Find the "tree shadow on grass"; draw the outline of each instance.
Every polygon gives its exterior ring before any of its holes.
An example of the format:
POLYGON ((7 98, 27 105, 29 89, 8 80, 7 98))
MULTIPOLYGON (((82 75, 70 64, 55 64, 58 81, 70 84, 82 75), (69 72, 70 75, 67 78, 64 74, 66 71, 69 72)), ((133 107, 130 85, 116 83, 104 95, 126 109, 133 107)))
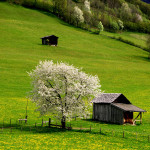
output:
POLYGON ((0 130, 3 130, 4 133, 5 130, 9 130, 10 129, 11 131, 16 130, 24 132, 39 133, 50 133, 59 132, 63 132, 67 131, 67 129, 63 129, 55 127, 51 127, 49 128, 48 126, 44 126, 37 124, 35 125, 31 124, 33 125, 23 123, 21 124, 10 124, 12 125, 8 124, 0 124, 0 130))
POLYGON ((0 124, 0 130, 1 130, 0 132, 6 133, 10 132, 8 133, 20 133, 18 134, 23 133, 21 134, 25 133, 38 134, 36 133, 41 134, 43 134, 48 133, 46 134, 57 133, 71 132, 82 133, 96 134, 100 134, 106 136, 106 134, 104 133, 102 133, 94 131, 90 131, 90 129, 79 129, 81 128, 73 129, 64 129, 56 127, 51 127, 38 125, 38 126, 26 124, 4 124, 6 125, 0 124))
POLYGON ((39 8, 34 6, 22 5, 23 7, 33 10, 37 11, 45 15, 55 18, 57 18, 57 16, 53 14, 49 11, 44 9, 45 8, 39 8))
POLYGON ((88 119, 83 119, 81 120, 94 123, 103 124, 113 125, 117 125, 119 124, 115 124, 107 122, 103 122, 98 120, 88 119))
POLYGON ((150 62, 150 57, 149 59, 147 54, 147 57, 141 56, 132 56, 132 57, 137 59, 140 60, 147 61, 145 62, 150 62))

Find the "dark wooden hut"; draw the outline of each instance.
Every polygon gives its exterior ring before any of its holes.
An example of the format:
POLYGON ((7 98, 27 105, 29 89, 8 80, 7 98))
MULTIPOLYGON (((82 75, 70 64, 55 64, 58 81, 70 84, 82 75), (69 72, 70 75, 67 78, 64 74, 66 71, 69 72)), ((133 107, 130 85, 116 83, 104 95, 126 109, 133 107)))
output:
POLYGON ((58 37, 54 35, 49 35, 51 36, 46 36, 41 38, 42 40, 42 44, 45 45, 50 45, 57 46, 58 42, 58 37))
POLYGON ((121 124, 128 123, 135 124, 136 121, 140 121, 141 124, 142 122, 142 112, 146 112, 146 111, 131 104, 131 103, 123 94, 117 93, 104 93, 99 96, 95 98, 92 100, 93 106, 93 119, 96 120, 113 123, 117 124, 121 124), (133 114, 134 112, 138 112, 137 118, 133 119, 133 114), (137 120, 137 119, 140 115, 140 120, 137 120))

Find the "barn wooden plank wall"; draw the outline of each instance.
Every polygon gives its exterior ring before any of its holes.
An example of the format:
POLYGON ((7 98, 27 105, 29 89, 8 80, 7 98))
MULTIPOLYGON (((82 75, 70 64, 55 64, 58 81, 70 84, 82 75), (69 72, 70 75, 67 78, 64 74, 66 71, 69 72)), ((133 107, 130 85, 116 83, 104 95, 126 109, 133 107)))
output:
POLYGON ((123 120, 124 116, 123 115, 123 111, 111 105, 111 121, 110 122, 119 124, 123 124, 125 122, 123 120))
POLYGON ((93 104, 94 110, 93 108, 94 113, 93 111, 94 116, 93 117, 95 118, 92 118, 100 121, 108 122, 112 123, 123 124, 123 111, 119 109, 118 109, 110 104, 93 104))

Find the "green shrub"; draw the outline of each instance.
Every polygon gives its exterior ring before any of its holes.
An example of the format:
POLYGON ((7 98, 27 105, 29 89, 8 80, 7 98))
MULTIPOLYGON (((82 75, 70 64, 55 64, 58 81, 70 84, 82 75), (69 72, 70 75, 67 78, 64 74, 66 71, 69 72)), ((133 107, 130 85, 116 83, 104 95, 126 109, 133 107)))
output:
POLYGON ((110 21, 110 30, 113 32, 117 32, 120 28, 117 22, 116 21, 112 21, 111 23, 110 21))
POLYGON ((96 28, 92 28, 91 31, 93 34, 99 34, 100 33, 99 29, 96 28))
POLYGON ((31 0, 23 0, 23 1, 22 5, 27 7, 34 8, 36 3, 35 2, 37 1, 31 0))
POLYGON ((125 29, 131 31, 141 32, 146 33, 150 33, 150 27, 149 22, 134 23, 132 22, 124 22, 125 29))

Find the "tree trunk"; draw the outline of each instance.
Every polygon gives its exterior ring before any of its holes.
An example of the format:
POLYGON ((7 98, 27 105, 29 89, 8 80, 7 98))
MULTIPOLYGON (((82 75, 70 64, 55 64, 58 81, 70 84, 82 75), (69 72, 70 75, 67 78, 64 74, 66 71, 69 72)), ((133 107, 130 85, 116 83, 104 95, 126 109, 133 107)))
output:
POLYGON ((66 120, 65 116, 63 116, 61 121, 62 129, 65 129, 66 127, 66 120))

